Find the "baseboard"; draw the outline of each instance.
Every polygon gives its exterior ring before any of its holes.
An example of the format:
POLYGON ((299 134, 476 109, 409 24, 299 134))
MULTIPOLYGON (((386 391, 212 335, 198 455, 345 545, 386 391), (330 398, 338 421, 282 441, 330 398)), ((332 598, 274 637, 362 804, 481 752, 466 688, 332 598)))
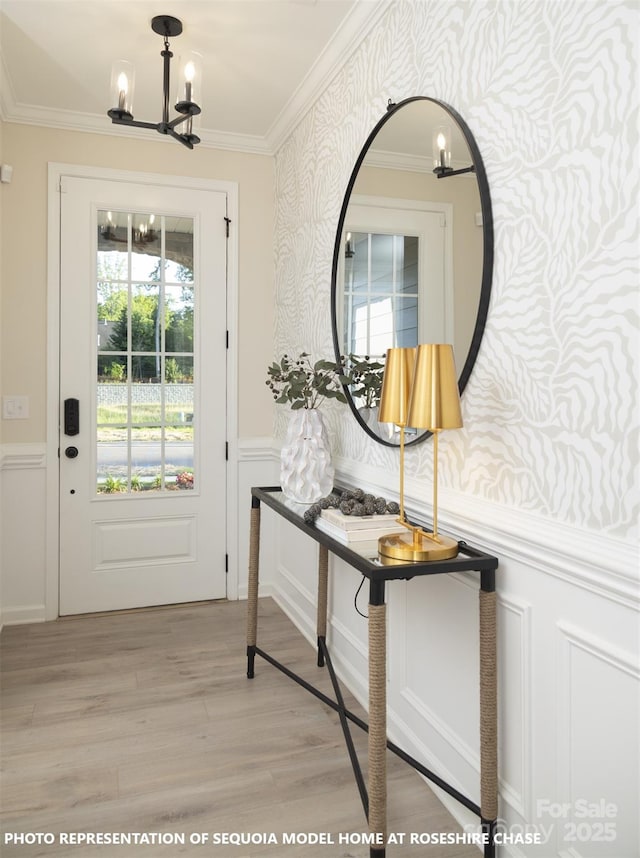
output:
MULTIPOLYGON (((275 586, 271 583, 266 583, 260 582, 259 587, 259 598, 265 598, 270 597, 277 601, 277 594, 275 586)), ((246 601, 248 598, 248 589, 246 585, 239 587, 237 599, 241 601, 246 601)))
POLYGON ((4 609, 2 613, 2 626, 16 625, 21 624, 45 622, 46 618, 46 613, 44 604, 39 605, 19 606, 4 609))

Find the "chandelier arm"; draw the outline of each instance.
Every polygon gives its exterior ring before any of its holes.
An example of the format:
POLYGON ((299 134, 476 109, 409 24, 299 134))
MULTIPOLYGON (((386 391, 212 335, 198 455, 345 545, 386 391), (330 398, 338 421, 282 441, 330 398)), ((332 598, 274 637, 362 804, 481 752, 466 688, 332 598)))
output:
POLYGON ((172 120, 171 122, 167 123, 167 129, 174 129, 180 124, 191 118, 191 114, 185 115, 179 115, 172 120))
POLYGON ((172 128, 168 128, 166 133, 167 133, 185 146, 190 149, 194 148, 193 144, 185 135, 181 135, 175 132, 172 128))
POLYGON ((129 126, 158 130, 158 123, 144 122, 145 121, 112 118, 112 124, 119 124, 129 126))
POLYGON ((433 171, 436 175, 438 179, 473 172, 475 173, 475 167, 473 164, 472 166, 455 170, 448 168, 442 168, 436 167, 433 171))

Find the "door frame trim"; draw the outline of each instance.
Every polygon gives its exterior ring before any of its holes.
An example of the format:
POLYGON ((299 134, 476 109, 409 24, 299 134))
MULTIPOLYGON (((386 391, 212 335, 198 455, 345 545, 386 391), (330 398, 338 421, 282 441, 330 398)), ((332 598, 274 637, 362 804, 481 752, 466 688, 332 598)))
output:
MULTIPOLYGON (((235 458, 238 421, 238 396, 230 396, 228 392, 237 390, 238 366, 238 183, 230 181, 150 173, 54 162, 48 162, 47 304, 47 362, 46 405, 47 411, 46 476, 45 620, 53 620, 59 616, 59 530, 60 524, 59 501, 59 465, 58 444, 60 388, 60 260, 61 225, 59 190, 62 178, 66 176, 90 179, 224 192, 227 196, 227 215, 232 223, 227 246, 227 327, 230 345, 227 351, 226 372, 227 405, 226 435, 229 442, 229 457, 226 470, 226 505, 229 510, 237 509, 237 492, 235 458)), ((238 599, 238 562, 230 562, 227 577, 227 599, 238 599)), ((237 521, 233 515, 228 515, 226 527, 227 551, 238 544, 237 521)))

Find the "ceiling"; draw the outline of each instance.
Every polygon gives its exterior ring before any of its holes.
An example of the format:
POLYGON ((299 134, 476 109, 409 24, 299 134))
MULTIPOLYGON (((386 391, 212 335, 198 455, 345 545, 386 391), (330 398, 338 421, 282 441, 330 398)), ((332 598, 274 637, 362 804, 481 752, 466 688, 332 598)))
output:
POLYGON ((148 138, 154 132, 112 125, 105 112, 109 109, 112 61, 125 58, 136 63, 135 119, 160 122, 162 106, 162 37, 150 30, 152 16, 166 13, 182 19, 184 33, 170 40, 175 72, 181 49, 199 51, 203 56, 202 118, 198 132, 204 145, 264 153, 274 152, 311 102, 389 4, 388 0, 143 0, 0 0, 0 118, 9 121, 148 138))

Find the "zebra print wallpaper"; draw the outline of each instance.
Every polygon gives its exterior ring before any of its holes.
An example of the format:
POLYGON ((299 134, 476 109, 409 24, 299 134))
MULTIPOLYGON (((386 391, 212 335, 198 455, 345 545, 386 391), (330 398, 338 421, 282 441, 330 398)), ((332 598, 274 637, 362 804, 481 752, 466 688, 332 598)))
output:
MULTIPOLYGON (((463 398, 464 429, 441 436, 440 482, 451 489, 625 541, 633 539, 638 520, 638 110, 637 49, 639 29, 635 2, 555 2, 551 0, 399 0, 389 7, 276 154, 276 354, 306 350, 317 356, 332 357, 329 299, 333 242, 342 199, 352 166, 371 128, 383 114, 389 97, 395 102, 412 95, 428 95, 452 105, 468 123, 480 148, 488 174, 495 224, 495 261, 491 307, 479 357, 463 398)), ((329 402, 326 414, 335 455, 391 472, 397 469, 397 453, 366 438, 345 406, 329 402)), ((431 441, 407 451, 407 470, 430 479, 431 441)), ((277 408, 276 436, 283 437, 288 414, 277 408)))

